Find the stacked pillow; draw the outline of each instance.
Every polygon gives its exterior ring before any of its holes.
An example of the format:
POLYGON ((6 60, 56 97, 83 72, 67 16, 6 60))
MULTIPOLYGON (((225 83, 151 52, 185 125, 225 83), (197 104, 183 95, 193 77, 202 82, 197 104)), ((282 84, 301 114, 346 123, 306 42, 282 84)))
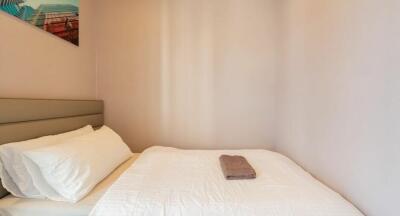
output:
POLYGON ((19 142, 11 143, 0 146, 1 169, 0 176, 2 180, 3 185, 9 192, 15 196, 19 197, 36 198, 42 198, 44 197, 37 189, 34 185, 31 177, 23 162, 23 154, 24 152, 57 144, 58 143, 63 142, 71 138, 79 136, 90 133, 94 131, 91 126, 86 126, 86 127, 73 131, 57 135, 43 137, 35 139, 19 142))
POLYGON ((104 126, 95 132, 91 126, 86 127, 73 131, 57 135, 43 137, 26 141, 7 144, 0 146, 0 177, 4 187, 14 196, 26 198, 45 198, 57 201, 77 202, 89 193, 93 188, 97 184, 113 171, 115 168, 128 159, 132 154, 128 147, 117 134, 108 127, 104 126))

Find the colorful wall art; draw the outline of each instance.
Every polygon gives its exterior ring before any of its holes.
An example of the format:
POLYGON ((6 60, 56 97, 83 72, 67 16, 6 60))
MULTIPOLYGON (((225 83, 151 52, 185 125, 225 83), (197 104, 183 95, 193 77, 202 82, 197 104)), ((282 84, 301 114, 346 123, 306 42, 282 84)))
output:
POLYGON ((78 46, 79 44, 79 0, 0 0, 0 10, 5 12, 53 34, 78 46))

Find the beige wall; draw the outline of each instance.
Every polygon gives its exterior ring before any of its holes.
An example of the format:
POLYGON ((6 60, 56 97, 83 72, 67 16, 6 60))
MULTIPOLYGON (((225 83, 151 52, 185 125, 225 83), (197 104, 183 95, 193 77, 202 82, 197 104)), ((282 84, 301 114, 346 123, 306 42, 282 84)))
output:
POLYGON ((175 0, 121 1, 117 4, 104 0, 98 3, 98 19, 101 24, 97 33, 98 51, 98 68, 99 98, 104 99, 106 103, 106 123, 117 130, 135 151, 141 150, 150 145, 169 145, 187 148, 271 148, 274 139, 275 77, 276 69, 277 27, 276 0, 175 0))
POLYGON ((46 98, 89 99, 96 97, 96 81, 95 52, 93 32, 93 28, 96 23, 93 15, 94 11, 93 4, 94 0, 85 0, 81 2, 80 31, 80 47, 75 46, 3 12, 0 13, 0 97, 46 98))
POLYGON ((379 1, 375 0, 287 0, 285 7, 286 26, 284 43, 283 70, 279 73, 278 92, 279 128, 277 149, 295 160, 313 174, 348 198, 369 216, 392 216, 399 215, 398 207, 400 188, 400 114, 400 67, 399 63, 400 55, 400 2, 396 0, 379 1))

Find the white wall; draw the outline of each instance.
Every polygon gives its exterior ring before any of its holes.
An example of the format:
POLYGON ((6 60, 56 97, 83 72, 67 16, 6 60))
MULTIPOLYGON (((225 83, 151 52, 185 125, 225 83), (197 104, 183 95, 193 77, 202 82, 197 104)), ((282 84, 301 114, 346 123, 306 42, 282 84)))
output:
POLYGON ((169 145, 187 148, 271 148, 274 139, 275 109, 275 79, 277 56, 277 0, 177 0, 121 1, 117 4, 105 0, 98 3, 99 30, 97 34, 98 41, 99 97, 106 101, 106 123, 117 130, 135 151, 142 150, 150 145, 169 145))
POLYGON ((277 149, 293 158, 313 174, 345 196, 369 216, 392 216, 399 215, 398 210, 400 187, 400 67, 399 63, 400 55, 400 2, 396 0, 379 1, 375 0, 287 0, 285 4, 285 29, 283 33, 285 49, 283 54, 282 71, 278 78, 279 94, 278 98, 279 122, 277 149))
POLYGON ((33 98, 80 99, 94 99, 96 96, 96 74, 94 32, 94 27, 97 23, 94 16, 94 0, 86 0, 80 2, 80 47, 77 47, 51 34, 5 13, 0 10, 0 97, 33 98))

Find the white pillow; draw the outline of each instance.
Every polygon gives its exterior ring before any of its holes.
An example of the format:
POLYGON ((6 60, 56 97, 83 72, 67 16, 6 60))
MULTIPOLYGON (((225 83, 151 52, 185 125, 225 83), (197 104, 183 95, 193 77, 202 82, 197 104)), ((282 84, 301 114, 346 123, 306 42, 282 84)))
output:
MULTIPOLYGON (((42 178, 50 186, 61 196, 55 198, 53 194, 46 194, 46 190, 41 190, 40 185, 35 182, 35 186, 39 186, 39 190, 50 199, 60 201, 77 202, 85 196, 92 190, 94 186, 102 180, 124 161, 131 157, 132 153, 128 147, 118 135, 108 127, 104 126, 102 128, 92 133, 71 139, 60 144, 26 152, 24 154, 27 163, 33 163, 37 168, 32 170, 28 169, 31 175, 37 175, 37 170, 40 170, 42 176, 36 176, 33 180, 42 178)), ((44 183, 41 179, 39 182, 44 183)))
POLYGON ((2 181, 3 186, 12 194, 17 197, 36 198, 44 198, 37 189, 33 183, 32 179, 25 166, 23 162, 23 158, 22 153, 26 151, 57 144, 71 138, 93 132, 93 127, 89 125, 83 128, 69 132, 57 135, 47 136, 30 140, 19 142, 11 143, 0 146, 0 156, 1 160, 0 167, 0 177, 2 181))

